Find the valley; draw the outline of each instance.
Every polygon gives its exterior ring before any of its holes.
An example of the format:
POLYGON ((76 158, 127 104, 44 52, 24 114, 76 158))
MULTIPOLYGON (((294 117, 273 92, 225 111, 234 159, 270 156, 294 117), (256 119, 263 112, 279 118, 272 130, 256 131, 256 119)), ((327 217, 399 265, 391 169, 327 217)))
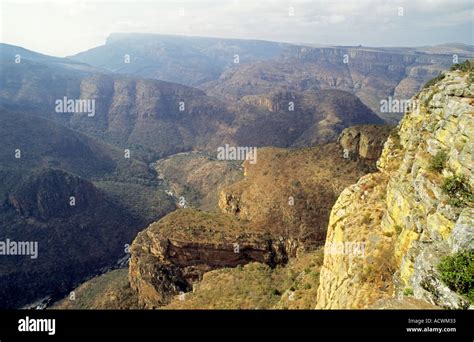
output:
POLYGON ((38 247, 36 259, 25 255, 2 255, 0 267, 0 308, 33 307, 59 309, 350 309, 397 307, 466 309, 470 307, 470 292, 460 294, 444 283, 437 264, 456 253, 468 253, 472 248, 472 68, 473 46, 458 44, 405 48, 378 48, 358 46, 315 46, 252 40, 119 33, 110 35, 106 44, 66 58, 47 56, 14 45, 0 44, 1 85, 0 90, 0 241, 35 241, 38 247), (455 51, 461 63, 453 65, 451 51, 455 51), (417 103, 406 108, 395 108, 393 104, 417 103))

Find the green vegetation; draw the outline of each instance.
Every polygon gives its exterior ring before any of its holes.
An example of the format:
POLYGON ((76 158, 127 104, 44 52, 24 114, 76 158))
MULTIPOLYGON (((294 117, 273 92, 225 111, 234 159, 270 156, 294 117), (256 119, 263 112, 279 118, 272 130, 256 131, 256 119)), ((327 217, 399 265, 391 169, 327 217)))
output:
POLYGON ((432 157, 430 162, 429 169, 433 171, 441 172, 444 168, 448 157, 446 152, 442 150, 441 150, 436 153, 436 155, 432 157))
POLYGON ((432 99, 435 93, 436 92, 431 92, 428 97, 424 100, 423 105, 424 103, 424 107, 428 107, 430 102, 432 99))
POLYGON ((440 73, 438 76, 428 81, 423 87, 423 89, 428 88, 434 85, 445 78, 445 75, 440 73))
POLYGON ((402 233, 403 227, 399 225, 395 225, 395 227, 394 227, 397 234, 398 235, 400 235, 401 231, 402 233))
POLYGON ((474 70, 474 61, 466 60, 465 61, 461 63, 457 63, 453 65, 450 69, 451 69, 451 71, 459 70, 465 72, 469 72, 474 70))
POLYGON ((470 186, 464 176, 456 175, 445 178, 442 187, 443 192, 449 196, 449 204, 455 207, 462 207, 468 205, 472 205, 474 202, 474 194, 473 194, 470 186))
POLYGON ((405 288, 403 292, 403 295, 406 296, 413 296, 414 294, 413 289, 411 288, 405 288))
POLYGON ((467 81, 469 85, 473 83, 474 83, 474 60, 465 60, 464 62, 455 64, 451 67, 451 71, 459 70, 463 72, 469 72, 468 76, 467 81))
POLYGON ((451 289, 464 296, 472 302, 474 302, 474 250, 461 252, 442 258, 438 266, 438 269, 441 275, 441 280, 451 289))
POLYGON ((372 221, 371 215, 370 212, 366 212, 363 216, 362 223, 367 224, 365 225, 369 225, 372 221))

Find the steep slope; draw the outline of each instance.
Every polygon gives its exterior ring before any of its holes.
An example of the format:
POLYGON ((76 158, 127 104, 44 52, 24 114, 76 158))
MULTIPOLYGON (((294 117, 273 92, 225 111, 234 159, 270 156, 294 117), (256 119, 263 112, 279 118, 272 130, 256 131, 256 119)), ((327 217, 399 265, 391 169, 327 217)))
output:
MULTIPOLYGON (((139 234, 132 244, 129 279, 132 289, 137 291, 140 305, 151 308, 160 307, 168 303, 181 292, 188 292, 201 281, 207 272, 217 269, 236 266, 256 262, 274 267, 286 263, 293 258, 298 257, 321 246, 325 238, 330 208, 343 188, 374 167, 374 161, 357 156, 344 158, 343 149, 334 143, 307 149, 293 150, 270 148, 258 149, 258 163, 244 162, 244 179, 221 190, 219 198, 220 213, 209 213, 188 209, 179 210, 168 215, 139 234)), ((283 301, 281 307, 294 304, 283 301)))
POLYGON ((51 306, 51 309, 57 309, 61 310, 70 309, 93 309, 97 310, 124 309, 141 309, 138 305, 138 299, 135 292, 131 289, 128 280, 128 269, 118 269, 96 277, 82 284, 71 292, 67 297, 51 306))
MULTIPOLYGON (((316 304, 316 293, 319 282, 319 269, 322 263, 322 244, 330 208, 341 189, 369 170, 375 169, 375 155, 380 152, 380 140, 389 133, 385 126, 356 126, 346 130, 340 137, 341 147, 334 144, 307 149, 293 150, 265 148, 258 151, 258 164, 244 163, 245 179, 222 189, 220 196, 221 213, 208 213, 188 208, 173 212, 140 233, 132 244, 129 271, 129 285, 125 285, 123 272, 98 277, 80 286, 76 292, 82 295, 75 300, 65 299, 58 306, 68 308, 124 308, 130 300, 145 308, 192 309, 215 308, 291 308, 310 309, 316 304), (350 144, 351 154, 345 155, 344 148, 350 144)), ((169 174, 184 161, 200 164, 205 156, 201 153, 178 154, 165 160, 165 165, 157 166, 158 170, 166 167, 169 174)), ((194 170, 177 170, 179 180, 193 175, 194 170)))
POLYGON ((414 110, 407 112, 397 128, 391 135, 386 143, 381 157, 378 162, 379 172, 362 177, 357 183, 345 189, 332 209, 325 248, 325 255, 318 292, 317 308, 363 308, 393 297, 411 296, 441 307, 459 309, 470 307, 472 299, 472 253, 474 246, 473 232, 474 182, 473 172, 474 78, 472 64, 464 63, 457 70, 448 72, 426 87, 413 99, 417 104, 414 110), (451 260, 458 260, 461 256, 455 253, 463 253, 466 262, 453 267, 451 260), (454 285, 449 275, 465 281, 454 285), (358 254, 346 246, 359 245, 358 254))
POLYGON ((0 270, 0 306, 4 308, 19 307, 43 297, 58 296, 85 279, 116 264, 117 260, 125 255, 125 244, 130 244, 137 232, 175 208, 173 201, 168 197, 155 179, 156 175, 143 163, 133 159, 124 158, 123 151, 63 127, 51 121, 18 113, 10 113, 0 110, 0 134, 3 138, 0 148, 0 176, 2 180, 0 188, 0 220, 2 228, 0 235, 3 253, 11 247, 10 242, 30 242, 37 245, 37 258, 31 258, 27 255, 3 255, 0 270), (131 187, 139 193, 154 192, 146 200, 138 201, 134 194, 126 191, 131 187), (113 183, 113 192, 105 185, 113 183))
MULTIPOLYGON (((316 293, 319 281, 319 270, 323 259, 322 248, 305 254, 296 259, 292 259, 285 265, 279 265, 273 268, 265 264, 254 262, 233 268, 222 268, 204 273, 201 281, 194 284, 192 292, 182 292, 173 297, 168 305, 161 307, 163 309, 194 310, 211 309, 309 309, 314 308, 316 301, 316 293)), ((50 309, 138 309, 143 308, 138 303, 138 294, 129 286, 127 269, 118 269, 93 278, 82 284, 62 300, 52 305, 50 309)))
POLYGON ((111 34, 105 45, 74 55, 72 59, 115 72, 168 81, 200 87, 209 94, 217 97, 237 100, 247 95, 261 95, 276 91, 302 92, 307 90, 326 89, 338 89, 353 92, 371 109, 389 123, 397 123, 403 115, 403 110, 382 111, 380 101, 390 97, 407 100, 417 92, 424 83, 452 65, 457 57, 459 62, 474 56, 474 48, 470 45, 452 43, 434 46, 385 48, 381 47, 309 46, 262 41, 131 33, 129 34, 111 34), (124 62, 127 55, 130 63, 124 62))
POLYGON ((339 134, 346 127, 363 124, 383 124, 382 120, 369 109, 355 96, 347 92, 339 90, 310 90, 303 92, 274 91, 264 95, 244 96, 240 102, 255 106, 266 111, 254 109, 244 116, 235 135, 237 140, 243 143, 249 141, 254 146, 261 146, 270 145, 280 147, 304 147, 335 142, 339 134))
POLYGON ((127 209, 111 200, 106 194, 96 188, 88 181, 58 170, 47 170, 33 173, 9 193, 7 201, 1 205, 0 223, 3 228, 0 234, 0 241, 7 247, 1 247, 7 255, 2 255, 2 262, 0 266, 0 304, 2 308, 12 308, 22 306, 43 297, 60 295, 88 276, 95 274, 101 269, 115 264, 118 259, 124 255, 124 245, 130 242, 141 225, 146 224, 142 220, 128 213, 127 209), (13 243, 18 245, 27 243, 31 252, 35 249, 36 255, 27 255, 15 254, 13 243), (71 197, 75 198, 72 206, 71 197))
POLYGON ((283 241, 273 241, 270 235, 253 230, 230 215, 202 212, 190 209, 181 209, 170 214, 138 234, 132 245, 129 272, 131 288, 137 291, 140 304, 148 308, 155 308, 169 302, 173 296, 181 292, 187 292, 191 290, 194 283, 202 279, 204 273, 217 268, 228 267, 233 267, 253 261, 274 265, 284 262, 287 258, 283 245, 283 241))

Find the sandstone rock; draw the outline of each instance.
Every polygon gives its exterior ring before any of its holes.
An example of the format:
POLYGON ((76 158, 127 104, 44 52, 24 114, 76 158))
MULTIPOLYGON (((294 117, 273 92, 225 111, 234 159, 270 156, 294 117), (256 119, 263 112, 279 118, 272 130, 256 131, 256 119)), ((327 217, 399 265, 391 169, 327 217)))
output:
POLYGON ((191 209, 182 209, 168 215, 138 234, 131 247, 131 258, 129 272, 130 286, 138 293, 139 304, 147 308, 156 308, 166 304, 172 297, 181 292, 186 292, 191 290, 194 283, 201 280, 203 274, 211 270, 226 267, 233 267, 255 261, 273 266, 285 263, 288 259, 284 242, 277 239, 273 239, 267 234, 251 230, 248 226, 229 215, 205 213, 191 209))
POLYGON ((474 228, 473 224, 474 220, 474 208, 465 208, 460 215, 456 222, 452 232, 448 239, 448 242, 453 253, 465 250, 474 249, 474 228))
MULTIPOLYGON (((445 308, 464 309, 470 306, 464 299, 441 282, 437 269, 440 258, 458 251, 473 248, 474 221, 471 202, 459 208, 450 204, 448 195, 443 189, 444 178, 454 175, 463 176, 472 187, 473 181, 473 135, 469 133, 474 129, 474 109, 472 99, 464 97, 464 89, 468 88, 467 73, 455 71, 446 73, 444 79, 432 86, 422 90, 413 100, 421 104, 405 114, 404 118, 388 138, 377 164, 380 174, 363 177, 357 184, 343 191, 333 208, 328 229, 327 245, 337 242, 349 242, 354 237, 366 241, 375 234, 382 240, 384 236, 393 238, 387 242, 393 248, 385 258, 393 258, 391 263, 376 262, 381 273, 391 271, 392 275, 387 288, 393 285, 393 292, 370 286, 364 277, 364 267, 355 267, 356 263, 348 258, 325 255, 318 293, 318 308, 350 308, 370 306, 376 300, 389 299, 392 295, 399 296, 407 289, 412 289, 414 297, 445 308), (359 190, 369 178, 373 180, 372 189, 383 187, 384 196, 374 199, 375 194, 370 192, 368 197, 359 190), (444 151, 448 157, 442 170, 435 171, 430 165, 438 151, 444 151), (356 220, 367 211, 382 210, 380 221, 367 216, 371 229, 367 230, 364 223, 356 220), (361 205, 361 199, 368 202, 361 205)), ((348 149, 356 150, 357 140, 347 135, 345 143, 348 149)))
POLYGON ((391 129, 391 126, 363 125, 361 126, 353 126, 343 130, 338 139, 339 143, 348 157, 351 156, 373 160, 377 160, 380 156, 385 142, 391 129))

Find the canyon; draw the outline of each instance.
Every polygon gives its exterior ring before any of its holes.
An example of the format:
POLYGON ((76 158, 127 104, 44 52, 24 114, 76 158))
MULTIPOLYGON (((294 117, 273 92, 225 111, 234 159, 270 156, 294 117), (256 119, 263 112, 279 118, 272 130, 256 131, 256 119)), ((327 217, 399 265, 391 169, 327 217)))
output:
POLYGON ((137 34, 113 34, 105 45, 65 58, 46 56, 14 45, 0 44, 1 85, 0 90, 0 159, 0 213, 0 240, 38 241, 38 258, 3 256, 0 272, 0 307, 19 308, 47 298, 40 308, 55 302, 52 308, 189 309, 209 308, 326 309, 385 308, 470 308, 469 299, 448 285, 439 267, 451 256, 472 251, 472 64, 462 61, 474 55, 472 46, 450 44, 432 47, 386 48, 330 46, 316 47, 274 42, 137 34), (403 113, 381 110, 381 101, 390 99, 418 103, 403 113), (90 110, 56 110, 58 99, 90 102, 90 110), (219 155, 219 151, 231 147, 255 151, 253 159, 219 155), (462 63, 453 65, 453 50, 462 63))

